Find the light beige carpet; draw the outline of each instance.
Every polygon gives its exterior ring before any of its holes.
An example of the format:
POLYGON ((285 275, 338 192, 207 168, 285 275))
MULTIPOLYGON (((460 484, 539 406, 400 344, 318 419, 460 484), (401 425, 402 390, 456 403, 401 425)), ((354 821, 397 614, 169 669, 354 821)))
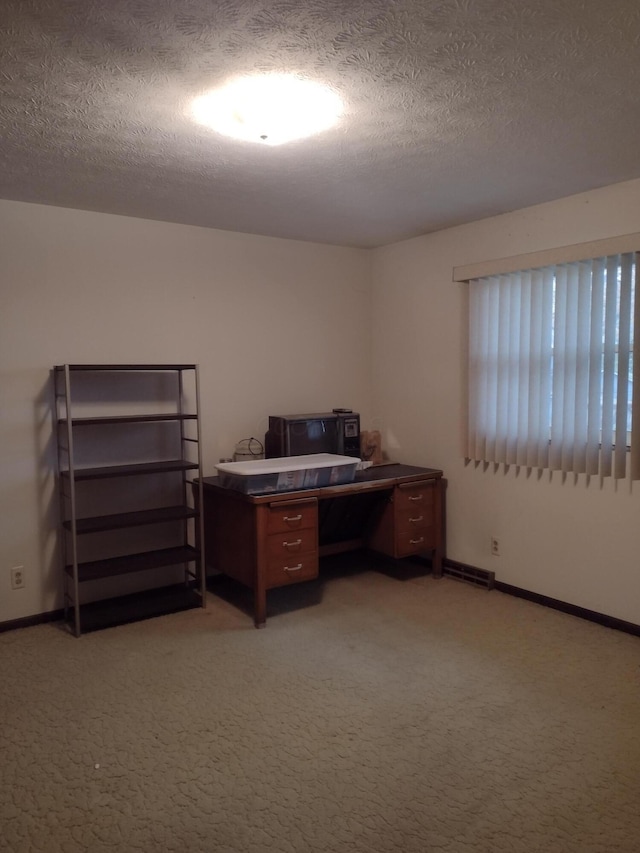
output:
POLYGON ((256 631, 247 615, 214 595, 209 607, 74 638, 52 624, 0 634, 0 851, 93 851, 172 851, 384 853, 496 853, 637 853, 640 849, 640 639, 495 592, 486 592, 449 579, 396 580, 368 570, 273 593, 267 629, 256 631))

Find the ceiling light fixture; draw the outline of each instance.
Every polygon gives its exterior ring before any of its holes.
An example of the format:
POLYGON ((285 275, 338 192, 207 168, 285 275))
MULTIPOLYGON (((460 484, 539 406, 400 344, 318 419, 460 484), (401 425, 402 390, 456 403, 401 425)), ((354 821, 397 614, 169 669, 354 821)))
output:
POLYGON ((192 114, 198 122, 211 127, 218 132, 235 138, 273 146, 316 134, 332 126, 338 119, 342 111, 342 103, 336 93, 324 85, 292 75, 282 74, 268 74, 235 79, 225 86, 196 98, 192 105, 192 114))

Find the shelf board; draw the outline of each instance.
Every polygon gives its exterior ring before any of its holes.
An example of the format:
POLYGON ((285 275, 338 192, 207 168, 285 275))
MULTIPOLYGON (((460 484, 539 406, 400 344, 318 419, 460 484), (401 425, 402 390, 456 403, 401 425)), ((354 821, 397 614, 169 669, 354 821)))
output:
MULTIPOLYGON (((76 520, 76 531, 79 535, 89 533, 175 521, 181 521, 198 517, 198 512, 194 508, 183 505, 178 505, 131 512, 83 518, 76 520)), ((71 520, 63 521, 64 528, 71 532, 72 527, 71 520)))
MULTIPOLYGON (((111 416, 88 417, 78 418, 72 418, 71 422, 73 426, 81 426, 94 425, 136 423, 169 422, 174 422, 190 420, 196 420, 198 415, 191 413, 186 414, 174 413, 166 413, 162 414, 111 416)), ((65 418, 58 420, 59 426, 66 426, 69 421, 65 418)))
MULTIPOLYGON (((74 470, 74 477, 75 481, 127 476, 134 476, 148 474, 191 470, 198 469, 198 463, 194 463, 183 460, 170 460, 168 461, 160 461, 122 465, 114 465, 86 468, 78 468, 74 470)), ((70 470, 64 470, 60 472, 63 477, 70 477, 70 470)))
MULTIPOLYGON (((97 630, 201 607, 203 603, 201 597, 193 585, 186 586, 182 584, 168 587, 163 587, 146 591, 84 604, 80 606, 82 634, 97 630)), ((70 607, 67 622, 72 628, 73 622, 73 608, 70 607)))
MULTIPOLYGON (((188 545, 110 558, 78 564, 78 578, 80 582, 92 581, 127 574, 196 561, 199 557, 199 551, 188 545)), ((66 565, 65 570, 69 575, 73 576, 73 565, 66 565)))
MULTIPOLYGON (((122 371, 159 372, 172 371, 192 370, 196 368, 197 364, 68 364, 69 371, 109 371, 113 372, 122 371)), ((66 365, 55 365, 54 369, 59 372, 64 371, 66 365)))

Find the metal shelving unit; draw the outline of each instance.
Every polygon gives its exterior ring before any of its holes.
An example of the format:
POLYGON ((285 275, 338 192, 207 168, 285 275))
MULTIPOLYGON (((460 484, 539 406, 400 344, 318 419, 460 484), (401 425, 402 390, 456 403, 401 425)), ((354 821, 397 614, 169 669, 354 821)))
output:
MULTIPOLYGON (((199 372, 196 364, 135 365, 66 364, 54 366, 63 567, 65 616, 77 637, 87 630, 196 606, 206 606, 206 580, 203 519, 198 507, 202 506, 202 460, 201 456, 199 372), (76 391, 77 378, 90 379, 93 404, 100 403, 100 390, 108 379, 111 390, 117 386, 118 375, 135 373, 143 381, 163 375, 175 387, 174 412, 76 416, 82 402, 76 391), (163 442, 175 449, 176 458, 91 466, 76 463, 77 444, 82 442, 85 455, 92 453, 88 427, 123 427, 141 425, 164 425, 173 432, 163 442), (131 511, 85 515, 78 485, 82 483, 99 490, 106 479, 121 478, 124 494, 135 480, 150 475, 174 477, 172 489, 177 501, 170 505, 142 506, 131 511), (134 573, 151 572, 171 566, 183 567, 184 583, 176 587, 108 598, 82 603, 82 584, 134 573), (174 525, 177 542, 170 547, 146 547, 141 551, 113 556, 109 553, 111 542, 102 545, 106 552, 100 559, 83 559, 83 541, 93 534, 113 536, 114 550, 118 550, 116 532, 134 528, 146 528, 148 540, 153 540, 153 530, 166 532, 167 525, 174 525), (185 384, 190 381, 191 398, 187 409, 185 384), (200 499, 194 501, 194 483, 200 499)), ((117 402, 106 393, 103 405, 117 408, 117 402)), ((122 443, 122 429, 114 440, 115 448, 122 443)))

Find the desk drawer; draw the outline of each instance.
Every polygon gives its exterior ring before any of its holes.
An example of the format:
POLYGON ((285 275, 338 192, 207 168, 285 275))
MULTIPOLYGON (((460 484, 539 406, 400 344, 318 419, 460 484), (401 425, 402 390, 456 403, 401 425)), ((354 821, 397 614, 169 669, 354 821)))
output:
POLYGON ((314 498, 307 501, 289 502, 270 505, 267 523, 267 534, 282 533, 287 533, 308 528, 317 529, 317 502, 314 498))
POLYGON ((435 482, 401 485, 395 491, 394 499, 396 506, 396 511, 401 513, 406 511, 416 516, 423 514, 425 517, 429 517, 433 514, 434 500, 434 492, 435 482))
POLYGON ((318 578, 319 565, 318 554, 317 550, 310 553, 270 559, 267 568, 266 587, 271 588, 318 578))
POLYGON ((298 530, 288 530, 283 533, 270 534, 268 537, 267 548, 267 553, 269 561, 273 560, 293 558, 299 555, 317 551, 317 531, 315 527, 309 527, 298 530))
POLYGON ((412 512, 398 512, 396 516, 395 525, 396 535, 408 534, 411 538, 413 535, 422 536, 431 541, 433 528, 433 514, 430 512, 426 514, 414 511, 412 512))
POLYGON ((397 531, 395 541, 396 553, 397 557, 404 557, 430 550, 434 548, 436 544, 433 528, 425 527, 410 531, 397 531))

